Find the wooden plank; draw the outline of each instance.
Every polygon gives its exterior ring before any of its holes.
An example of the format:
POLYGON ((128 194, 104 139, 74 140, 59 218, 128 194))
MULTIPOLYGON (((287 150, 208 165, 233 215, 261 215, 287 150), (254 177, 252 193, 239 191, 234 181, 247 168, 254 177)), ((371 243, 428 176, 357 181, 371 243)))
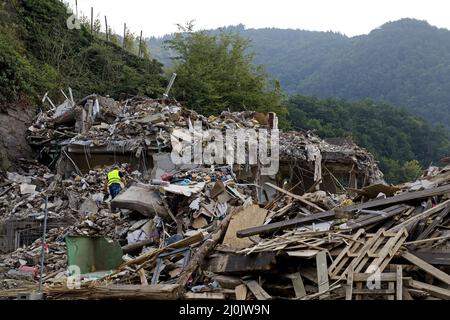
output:
POLYGON ((227 229, 229 222, 233 216, 239 208, 231 210, 229 214, 221 221, 219 225, 213 233, 209 235, 208 241, 205 241, 195 252, 189 263, 182 273, 176 283, 182 284, 183 288, 189 280, 201 265, 203 265, 206 258, 210 253, 213 249, 223 237, 227 229))
POLYGON ((347 279, 346 294, 346 300, 352 300, 353 290, 353 272, 351 269, 348 273, 347 279))
POLYGON ((305 224, 310 222, 334 217, 335 215, 334 211, 328 211, 320 213, 314 214, 310 216, 299 218, 292 219, 269 224, 251 228, 240 230, 237 233, 237 237, 242 238, 262 233, 267 232, 278 230, 282 230, 282 229, 302 224, 305 224))
MULTIPOLYGON (((386 208, 382 215, 381 214, 366 218, 364 220, 357 222, 359 221, 351 221, 353 220, 348 221, 345 225, 345 229, 349 229, 352 230, 357 229, 371 225, 376 223, 390 218, 403 212, 408 209, 408 206, 395 206, 389 211, 386 208)), ((340 228, 344 230, 344 227, 340 228)))
POLYGON ((428 238, 434 231, 439 224, 443 221, 450 211, 450 205, 448 205, 433 221, 416 239, 417 240, 422 240, 428 238))
POLYGON ((312 267, 303 267, 300 272, 303 278, 305 278, 313 283, 317 285, 318 283, 316 270, 312 267))
POLYGON ((414 300, 409 292, 409 290, 404 286, 402 289, 403 297, 402 296, 403 300, 414 300))
POLYGON ((439 287, 425 283, 420 282, 415 280, 411 280, 407 282, 409 286, 415 289, 425 291, 434 296, 438 298, 446 300, 450 300, 450 290, 439 287))
MULTIPOLYGON (((421 213, 431 208, 431 198, 430 198, 426 200, 428 201, 423 200, 421 204, 415 208, 413 212, 408 218, 416 216, 421 213), (426 204, 423 206, 421 205, 426 204)), ((417 220, 417 222, 410 224, 407 226, 406 227, 408 231, 408 232, 411 236, 414 235, 418 222, 417 220)))
POLYGON ((395 293, 395 289, 381 289, 377 290, 365 289, 354 288, 356 289, 353 289, 353 294, 356 295, 394 295, 395 293))
POLYGON ((415 245, 420 244, 437 241, 442 240, 450 239, 450 235, 448 235, 439 237, 425 239, 421 240, 417 240, 404 243, 406 244, 404 245, 415 245))
POLYGON ((146 286, 138 285, 120 285, 98 286, 71 290, 63 287, 54 287, 45 289, 46 294, 51 297, 78 299, 98 300, 109 299, 117 299, 148 300, 172 300, 181 298, 183 295, 183 287, 178 284, 166 284, 162 285, 150 285, 146 286))
POLYGON ((275 263, 276 252, 262 252, 256 254, 246 255, 234 254, 230 253, 224 254, 218 254, 212 258, 210 260, 207 267, 208 270, 215 273, 234 273, 245 272, 266 271, 271 270, 275 263))
POLYGON ((146 277, 145 271, 143 268, 139 270, 138 273, 140 277, 140 280, 142 285, 148 285, 148 281, 146 277))
POLYGON ((436 196, 442 195, 450 192, 450 184, 439 187, 426 190, 419 191, 413 192, 405 192, 401 194, 396 196, 383 199, 378 199, 361 204, 350 206, 345 209, 349 210, 358 210, 372 208, 387 205, 399 203, 403 203, 412 200, 417 200, 426 198, 436 196))
MULTIPOLYGON (((361 260, 359 264, 353 266, 355 274, 356 273, 358 273, 362 271, 362 270, 366 265, 369 260, 375 257, 378 258, 380 257, 380 254, 376 252, 381 244, 387 239, 382 235, 377 239, 369 249, 363 259, 361 260)), ((373 268, 379 267, 372 262, 374 261, 372 261, 364 272, 369 273, 370 273, 374 272, 373 268)))
POLYGON ((0 300, 12 298, 17 298, 18 295, 23 295, 31 293, 29 292, 33 292, 37 289, 35 284, 30 285, 26 285, 24 284, 22 288, 6 289, 0 290, 0 300))
MULTIPOLYGON (((326 253, 325 251, 321 251, 316 255, 317 275, 318 283, 318 287, 319 293, 325 292, 329 290, 329 286, 328 271, 326 253)), ((323 299, 329 297, 329 293, 323 295, 321 295, 319 299, 323 299)))
POLYGON ((298 272, 291 275, 290 276, 294 289, 296 297, 299 298, 306 296, 306 292, 301 275, 298 272))
POLYGON ((378 239, 380 237, 384 230, 380 229, 377 233, 368 239, 365 244, 359 252, 357 257, 351 261, 349 266, 342 272, 341 276, 345 276, 347 274, 348 270, 355 270, 355 269, 365 257, 367 253, 372 246, 378 239))
MULTIPOLYGON (((378 268, 379 272, 383 272, 384 268, 384 266, 388 264, 392 257, 393 256, 388 257, 390 250, 392 249, 392 248, 400 243, 400 246, 405 241, 407 236, 407 232, 405 228, 399 230, 397 234, 394 237, 390 237, 383 248, 382 248, 378 254, 379 254, 379 258, 375 259, 371 264, 370 268, 374 267, 378 268), (385 260, 388 256, 387 263, 385 260), (384 262, 384 265, 381 264, 384 262)), ((371 270, 368 272, 372 272, 375 270, 371 270)))
POLYGON ((403 280, 402 282, 403 276, 402 267, 401 265, 397 265, 396 268, 396 277, 397 275, 396 284, 396 300, 403 300, 403 291, 402 293, 403 285, 403 280))
POLYGON ((251 281, 245 281, 245 283, 248 288, 253 294, 256 298, 258 300, 269 300, 273 298, 259 285, 259 283, 253 280, 251 281))
POLYGON ((413 254, 423 260, 432 265, 446 266, 450 266, 450 252, 443 252, 423 251, 414 251, 413 254))
MULTIPOLYGON (((388 290, 391 290, 395 292, 396 286, 395 287, 395 282, 388 282, 388 290)), ((387 299, 390 300, 395 300, 396 295, 390 295, 392 294, 388 295, 387 299)), ((395 266, 391 265, 390 268, 391 271, 395 271, 395 266)))
POLYGON ((379 258, 380 256, 379 251, 383 249, 379 249, 380 245, 384 243, 383 248, 385 245, 386 238, 384 237, 380 237, 369 250, 367 253, 367 257, 372 258, 379 258))
POLYGON ((235 288, 236 300, 240 301, 245 300, 247 300, 247 294, 248 292, 247 287, 245 284, 241 284, 235 288))
POLYGON ((338 256, 339 257, 336 257, 332 263, 329 268, 329 275, 332 279, 336 275, 343 266, 348 259, 346 257, 353 247, 358 247, 359 243, 356 242, 359 238, 364 232, 364 231, 365 230, 361 229, 351 238, 355 241, 353 241, 342 250, 340 252, 338 256))
POLYGON ((295 199, 298 200, 306 205, 310 206, 314 208, 320 212, 325 212, 325 210, 314 204, 305 199, 301 196, 296 195, 290 192, 270 183, 266 182, 265 184, 270 187, 295 199))
POLYGON ((421 299, 427 298, 431 295, 425 291, 411 288, 408 288, 408 292, 409 292, 411 296, 417 297, 421 299))
MULTIPOLYGON (((353 273, 353 281, 356 282, 365 282, 370 278, 374 277, 374 274, 364 273, 353 273)), ((393 272, 389 272, 391 273, 382 273, 378 275, 381 282, 388 281, 395 282, 397 278, 397 274, 393 272)))
POLYGON ((386 266, 390 263, 391 260, 399 250, 402 244, 403 244, 407 237, 407 232, 405 232, 405 234, 403 236, 402 241, 397 242, 397 244, 391 249, 389 254, 389 258, 383 261, 380 267, 381 270, 384 270, 386 266))
POLYGON ((198 293, 190 292, 186 292, 184 295, 184 299, 189 300, 225 300, 225 297, 223 293, 219 292, 206 292, 198 293))
POLYGON ((300 250, 296 251, 289 251, 287 252, 288 256, 295 257, 309 258, 314 257, 318 252, 319 254, 319 250, 300 250))
POLYGON ((404 252, 403 251, 402 256, 404 258, 415 265, 448 285, 450 285, 450 275, 449 275, 442 271, 429 264, 423 260, 412 254, 408 252, 404 252))
POLYGON ((183 248, 204 240, 204 235, 200 232, 194 235, 183 239, 177 242, 171 244, 164 248, 154 251, 142 254, 142 255, 136 258, 126 262, 120 266, 120 270, 123 270, 127 266, 135 264, 140 264, 152 258, 171 249, 178 249, 183 248))
POLYGON ((363 287, 363 283, 361 282, 357 282, 356 284, 356 288, 352 289, 352 291, 355 296, 355 300, 362 300, 362 298, 361 294, 358 294, 358 290, 359 292, 361 291, 363 287))
POLYGON ((244 249, 255 244, 248 238, 236 238, 236 231, 244 228, 248 228, 258 226, 263 224, 267 215, 267 210, 261 208, 257 205, 253 205, 237 213, 232 217, 227 230, 224 237, 222 244, 230 247, 236 249, 244 249))
POLYGON ((417 221, 424 219, 441 210, 450 204, 450 199, 443 202, 419 214, 414 216, 399 224, 398 224, 389 230, 390 231, 396 231, 400 229, 401 228, 406 227, 417 221))

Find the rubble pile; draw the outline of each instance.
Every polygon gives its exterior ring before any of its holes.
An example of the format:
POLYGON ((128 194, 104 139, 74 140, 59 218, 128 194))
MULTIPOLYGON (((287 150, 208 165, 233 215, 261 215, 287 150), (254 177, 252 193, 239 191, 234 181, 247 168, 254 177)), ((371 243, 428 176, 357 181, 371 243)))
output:
POLYGON ((2 206, 0 213, 0 219, 4 221, 11 218, 18 219, 33 218, 39 220, 43 220, 45 207, 47 207, 49 218, 73 217, 77 216, 81 213, 89 212, 93 213, 107 208, 106 204, 104 200, 105 195, 102 191, 107 171, 107 168, 103 169, 92 170, 88 173, 81 176, 74 173, 69 179, 63 179, 59 175, 50 173, 47 167, 41 165, 31 164, 27 171, 15 172, 7 172, 5 180, 3 194, 1 198, 2 206), (49 200, 45 206, 45 197, 49 200), (95 211, 93 207, 97 208, 95 211))
POLYGON ((325 161, 329 164, 347 164, 354 165, 360 172, 366 172, 368 179, 371 184, 379 183, 383 179, 383 175, 378 168, 374 157, 364 149, 355 144, 338 145, 329 143, 321 139, 317 136, 310 132, 294 131, 289 131, 280 133, 280 158, 284 161, 300 161, 298 160, 309 161, 315 158, 319 153, 320 157, 320 161, 325 161))
MULTIPOLYGON (((157 188, 162 196, 160 202, 165 204, 168 210, 176 212, 177 218, 164 220, 158 216, 148 217, 126 209, 111 210, 110 197, 101 192, 109 168, 94 170, 83 176, 75 175, 69 179, 55 178, 50 194, 49 188, 37 189, 36 193, 23 199, 24 203, 41 204, 44 193, 49 195, 48 210, 49 217, 56 217, 53 208, 57 208, 58 215, 70 215, 74 222, 68 226, 50 230, 46 241, 47 249, 45 276, 50 283, 54 282, 54 278, 47 276, 52 273, 59 280, 66 279, 67 259, 64 240, 65 236, 105 237, 118 242, 124 250, 138 254, 183 238, 183 235, 196 234, 210 230, 230 212, 231 208, 242 204, 248 191, 236 185, 233 173, 229 167, 222 167, 214 170, 202 168, 164 176, 164 181, 156 181, 157 185, 150 185, 141 180, 138 172, 132 172, 127 175, 131 185, 157 188), (225 192, 226 189, 231 190, 232 196, 225 192), (57 198, 58 206, 53 206, 57 198), (40 199, 39 203, 32 199, 40 199)), ((25 248, 20 248, 10 254, 2 256, 1 268, 20 270, 21 264, 38 265, 41 239, 37 239, 33 244, 25 248), (29 260, 30 255, 35 260, 29 260)), ((16 208, 16 217, 35 217, 28 205, 18 206, 12 202, 11 206, 16 208)), ((29 172, 22 176, 16 173, 10 173, 10 177, 20 176, 17 181, 27 180, 29 172)), ((40 213, 38 219, 43 219, 44 206, 33 209, 40 213)), ((133 281, 127 278, 129 271, 119 277, 125 281, 133 281)), ((169 274, 171 269, 167 267, 167 271, 162 272, 161 278, 169 274)), ((30 274, 24 273, 23 277, 28 278, 30 274)), ((8 271, 2 278, 8 277, 8 271)))
MULTIPOLYGON (((280 163, 287 162, 289 167, 293 161, 311 173, 311 183, 301 194, 294 183, 280 185, 280 180, 255 178, 253 182, 240 177, 235 166, 194 166, 166 171, 156 177, 142 174, 123 164, 127 184, 114 200, 104 190, 105 179, 112 166, 95 167, 82 174, 78 169, 66 176, 52 173, 49 169, 36 163, 24 163, 22 171, 5 173, 0 179, 0 217, 4 223, 13 219, 43 220, 46 198, 49 218, 70 218, 70 224, 49 228, 45 243, 44 292, 49 299, 105 299, 109 298, 266 300, 279 298, 300 300, 323 299, 407 299, 450 299, 449 251, 450 166, 443 168, 431 167, 419 180, 396 186, 386 185, 372 155, 356 145, 338 145, 325 142, 310 132, 280 132, 280 163), (341 186, 342 192, 334 194, 323 189, 322 165, 327 171, 334 164, 347 175, 358 173, 366 180, 362 188, 356 179, 351 186, 341 186), (74 266, 79 267, 79 273, 72 271, 74 266), (377 284, 371 285, 375 276, 377 284)), ((170 151, 171 133, 178 128, 192 129, 195 121, 201 121, 205 129, 275 128, 273 118, 255 112, 223 113, 217 116, 205 117, 185 108, 176 102, 136 97, 121 103, 106 98, 91 96, 76 104, 70 101, 54 109, 40 114, 29 130, 29 141, 36 146, 47 148, 74 144, 82 145, 88 149, 98 146, 131 148, 136 154, 149 149, 157 153, 170 151)), ((36 236, 32 245, 24 245, 0 258, 0 297, 14 297, 16 293, 27 292, 39 281, 42 240, 36 236)))
POLYGON ((450 299, 448 288, 450 284, 448 255, 450 234, 448 214, 450 210, 450 167, 440 168, 430 168, 425 176, 414 182, 397 187, 374 185, 356 191, 366 197, 357 196, 351 201, 345 199, 331 210, 323 210, 310 214, 301 212, 297 205, 302 200, 294 198, 286 191, 288 202, 283 201, 281 205, 270 204, 265 206, 270 209, 264 224, 237 231, 237 237, 255 237, 255 243, 244 248, 235 247, 233 265, 224 252, 220 258, 222 265, 214 257, 209 266, 212 271, 229 276, 249 274, 244 265, 236 267, 237 261, 245 261, 245 256, 255 256, 264 261, 263 256, 273 257, 276 261, 266 260, 261 268, 264 280, 259 283, 271 295, 302 299, 363 299, 397 299, 430 298, 450 299), (375 272, 382 276, 389 273, 404 278, 403 287, 389 290, 386 284, 380 285, 379 290, 361 289, 375 272), (282 286, 274 274, 284 273, 285 282, 282 286), (391 191, 392 195, 388 197, 380 191, 391 191), (299 287, 299 278, 306 282, 299 287), (320 285, 322 280, 326 282, 325 286, 320 285))
MULTIPOLYGON (((42 240, 38 239, 32 244, 24 248, 20 248, 9 254, 0 256, 2 262, 0 264, 0 269, 5 271, 0 277, 0 288, 5 289, 11 289, 34 284, 39 274, 39 268, 42 251, 42 240)), ((45 275, 49 280, 52 277, 61 276, 66 273, 67 267, 67 259, 66 248, 63 237, 67 234, 65 228, 55 228, 49 230, 46 238, 45 247, 46 254, 45 275)))
POLYGON ((45 190, 49 190, 49 198, 54 198, 54 202, 49 206, 49 214, 56 217, 63 215, 58 212, 63 202, 53 190, 56 183, 56 176, 46 167, 33 162, 24 161, 20 164, 23 169, 19 172, 7 172, 3 178, 2 186, 0 189, 0 221, 12 218, 21 218, 32 217, 39 219, 43 219, 44 200, 40 195, 45 190))
MULTIPOLYGON (((164 149, 170 142, 170 134, 174 128, 191 128, 195 121, 199 121, 207 129, 223 129, 256 128, 262 126, 254 116, 258 114, 254 112, 223 112, 217 117, 212 116, 208 118, 182 106, 178 102, 166 100, 162 101, 143 97, 136 97, 126 100, 125 104, 119 107, 117 101, 94 95, 90 99, 96 99, 99 111, 95 114, 95 125, 92 119, 84 129, 80 122, 89 122, 79 115, 79 107, 70 108, 70 100, 55 109, 40 113, 28 130, 28 140, 31 145, 39 146, 60 143, 65 140, 69 143, 83 144, 87 146, 102 146, 117 142, 128 143, 126 146, 136 149, 143 143, 148 148, 164 149)), ((85 102, 90 97, 86 97, 81 101, 85 102)), ((259 120, 263 123, 267 119, 259 120)))

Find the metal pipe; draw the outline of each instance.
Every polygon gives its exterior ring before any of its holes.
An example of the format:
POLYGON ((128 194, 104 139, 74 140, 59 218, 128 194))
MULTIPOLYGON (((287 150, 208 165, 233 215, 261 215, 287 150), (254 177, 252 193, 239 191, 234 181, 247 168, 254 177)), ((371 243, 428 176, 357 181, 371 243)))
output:
POLYGON ((44 226, 43 235, 42 239, 41 258, 40 276, 39 283, 39 288, 38 292, 41 293, 42 288, 44 263, 45 255, 45 249, 46 231, 47 227, 48 209, 48 195, 46 195, 45 200, 45 207, 44 226))
POLYGON ((173 74, 166 90, 166 91, 163 96, 164 96, 165 99, 168 99, 169 97, 169 93, 174 83, 177 76, 176 72, 175 74, 174 72, 173 74))

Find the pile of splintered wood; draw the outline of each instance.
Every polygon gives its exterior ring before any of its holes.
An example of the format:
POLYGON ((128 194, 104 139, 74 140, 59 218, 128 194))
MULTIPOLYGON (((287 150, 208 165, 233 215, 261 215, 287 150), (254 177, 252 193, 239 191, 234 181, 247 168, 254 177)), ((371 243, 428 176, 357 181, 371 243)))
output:
MULTIPOLYGON (((450 299, 450 278, 449 274, 450 256, 449 246, 450 232, 450 181, 449 168, 445 168, 436 175, 427 176, 416 182, 397 187, 401 191, 392 196, 372 199, 357 197, 352 204, 327 210, 309 202, 306 198, 274 186, 280 194, 264 207, 253 210, 245 209, 233 218, 228 229, 234 237, 227 237, 206 260, 197 276, 197 284, 202 281, 215 281, 226 290, 235 289, 234 295, 223 294, 223 298, 240 299, 345 299, 349 300, 378 299, 398 300, 425 299, 450 299), (265 217, 255 223, 257 215, 265 217), (419 183, 427 188, 414 188, 419 183), (237 227, 232 223, 237 218, 237 227)), ((364 190, 356 190, 363 194, 369 194, 364 190)), ((213 292, 205 287, 203 292, 213 292)))
MULTIPOLYGON (((370 198, 367 190, 356 190, 365 196, 354 197, 352 203, 347 202, 334 208, 323 208, 319 202, 312 203, 307 195, 300 196, 270 184, 278 193, 270 202, 262 205, 247 203, 228 214, 217 226, 214 231, 206 235, 198 233, 167 246, 141 255, 124 263, 116 272, 76 290, 70 290, 64 287, 45 288, 45 292, 49 298, 116 299, 206 299, 257 300, 282 299, 305 300, 318 299, 363 300, 381 299, 386 300, 450 299, 449 251, 450 227, 450 177, 450 168, 421 181, 398 187, 392 196, 370 198), (125 270, 132 270, 138 275, 144 267, 153 269, 160 255, 179 249, 196 246, 193 255, 175 283, 148 284, 143 281, 142 285, 114 285, 113 278, 125 270), (417 188, 418 183, 427 187, 417 188)), ((370 186, 371 190, 382 187, 370 186)))

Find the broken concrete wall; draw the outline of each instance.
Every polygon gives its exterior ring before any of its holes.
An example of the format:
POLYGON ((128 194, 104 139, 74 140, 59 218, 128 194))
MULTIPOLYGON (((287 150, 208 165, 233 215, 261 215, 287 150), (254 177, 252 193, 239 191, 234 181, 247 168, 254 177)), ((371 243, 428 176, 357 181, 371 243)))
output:
POLYGON ((175 165, 172 160, 171 153, 166 152, 156 153, 152 154, 153 167, 152 165, 151 179, 161 179, 161 176, 166 173, 174 173, 182 170, 186 170, 193 169, 199 167, 199 165, 191 164, 193 165, 175 165))

